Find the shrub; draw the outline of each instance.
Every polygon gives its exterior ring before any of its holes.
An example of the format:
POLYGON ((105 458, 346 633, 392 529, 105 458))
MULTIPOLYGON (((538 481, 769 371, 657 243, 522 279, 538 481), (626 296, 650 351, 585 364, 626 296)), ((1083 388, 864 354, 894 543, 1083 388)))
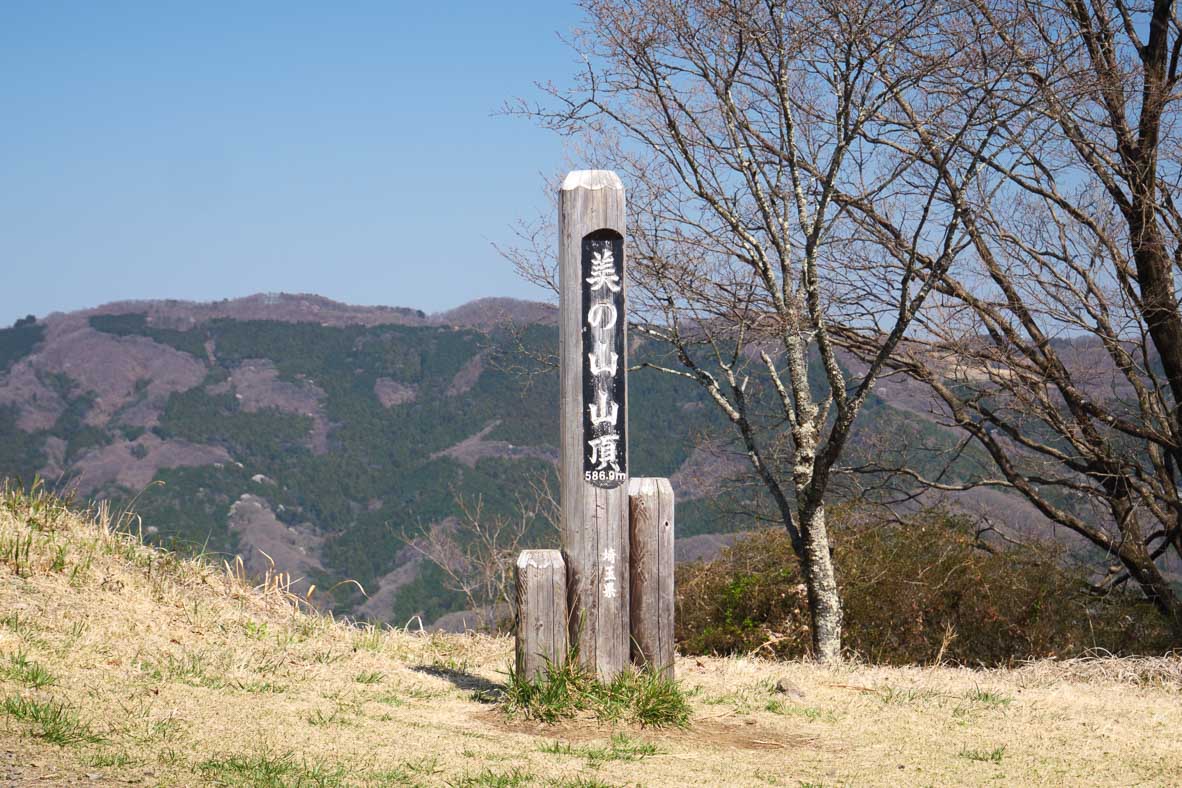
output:
MULTIPOLYGON (((1086 592, 1087 573, 1048 551, 981 544, 967 519, 941 512, 924 512, 901 524, 845 515, 833 517, 833 551, 845 610, 844 642, 847 649, 871 661, 886 664, 928 663, 941 660, 956 664, 996 666, 1030 658, 1074 656, 1096 648, 1119 654, 1158 652, 1171 647, 1169 632, 1150 605, 1130 592, 1114 593, 1103 599, 1086 592)), ((771 529, 743 538, 715 561, 678 567, 677 639, 684 654, 758 653, 777 658, 805 657, 809 651, 807 600, 796 557, 784 532, 771 529)))

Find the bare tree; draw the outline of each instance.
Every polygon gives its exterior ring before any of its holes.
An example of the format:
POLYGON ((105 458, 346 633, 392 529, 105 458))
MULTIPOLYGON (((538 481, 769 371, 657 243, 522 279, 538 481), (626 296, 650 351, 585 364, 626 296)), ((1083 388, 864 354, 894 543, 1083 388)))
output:
MULTIPOLYGON (((1182 601, 1167 569, 1182 556, 1178 475, 1182 462, 1182 320, 1177 299, 1182 257, 1180 100, 1182 96, 1182 25, 1174 0, 1046 0, 997 3, 974 0, 963 7, 960 20, 942 20, 943 35, 993 53, 977 60, 977 81, 1003 86, 986 105, 1003 144, 982 159, 971 146, 941 147, 953 130, 940 118, 906 113, 898 105, 884 123, 906 129, 911 154, 945 182, 972 248, 948 269, 926 261, 936 293, 920 317, 920 338, 894 355, 888 364, 931 386, 947 419, 987 451, 998 468, 995 478, 980 480, 1018 492, 1055 524, 1071 530, 1098 548, 1108 566, 1099 591, 1133 580, 1182 636, 1182 601), (985 167, 971 190, 952 187, 965 166, 985 167)), ((877 342, 845 333, 840 339, 867 357, 877 357, 877 342)), ((879 243, 889 243, 902 229, 882 220, 872 225, 879 243)))
POLYGON ((487 514, 482 496, 469 500, 457 493, 454 498, 459 516, 427 530, 424 534, 414 537, 404 533, 402 538, 411 548, 436 565, 443 573, 445 586, 450 590, 463 594, 476 620, 477 628, 486 631, 495 631, 501 622, 510 618, 515 600, 514 566, 521 548, 540 542, 548 545, 557 541, 557 503, 547 478, 543 476, 529 481, 516 496, 512 513, 508 516, 487 514))
MULTIPOLYGON (((948 183, 925 166, 911 130, 881 120, 909 101, 927 114, 955 108, 960 133, 933 143, 950 155, 971 144, 987 150, 991 129, 976 112, 961 112, 963 95, 940 93, 960 55, 937 38, 947 4, 808 0, 586 0, 587 26, 573 40, 587 67, 569 90, 544 86, 551 100, 543 105, 518 104, 512 109, 579 139, 583 159, 621 171, 629 187, 631 288, 628 295, 636 329, 669 349, 664 360, 645 365, 698 383, 726 417, 792 542, 808 592, 814 656, 823 660, 840 659, 842 611, 826 527, 826 502, 834 470, 872 386, 928 295, 935 278, 966 246, 952 189, 971 189, 978 168, 962 168, 948 183), (863 374, 851 375, 842 367, 833 327, 877 341, 877 350, 863 374), (858 205, 900 229, 893 244, 883 247, 853 216, 858 205)), ((514 259, 535 282, 555 281, 545 256, 519 250, 514 259)))

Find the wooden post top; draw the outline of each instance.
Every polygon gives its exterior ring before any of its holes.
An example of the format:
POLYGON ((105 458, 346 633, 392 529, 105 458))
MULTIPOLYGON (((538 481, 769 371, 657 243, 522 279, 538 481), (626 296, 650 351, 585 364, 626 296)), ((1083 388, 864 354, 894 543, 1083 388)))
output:
POLYGON ((561 186, 561 191, 568 191, 578 189, 589 189, 593 190, 604 189, 623 190, 623 183, 613 170, 576 170, 568 173, 561 186))
POLYGON ((672 496, 673 492, 669 479, 662 477, 630 477, 628 491, 630 495, 652 494, 658 492, 665 495, 672 496))
POLYGON ((521 551, 517 560, 517 568, 522 569, 529 567, 536 567, 541 568, 555 566, 564 566, 561 551, 552 549, 530 549, 521 551))

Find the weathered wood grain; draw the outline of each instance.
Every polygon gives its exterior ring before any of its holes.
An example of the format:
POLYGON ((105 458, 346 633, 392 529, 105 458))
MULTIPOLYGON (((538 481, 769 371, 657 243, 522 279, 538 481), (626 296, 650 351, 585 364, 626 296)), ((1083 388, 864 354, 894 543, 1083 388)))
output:
POLYGON ((672 679, 674 674, 674 495, 669 480, 664 478, 631 478, 628 485, 629 503, 630 562, 630 617, 633 663, 672 679))
MULTIPOLYGON (((583 313, 581 273, 581 243, 585 235, 600 229, 612 229, 626 237, 624 187, 615 173, 608 171, 573 171, 566 177, 559 192, 560 354, 560 454, 562 551, 567 564, 572 644, 576 643, 579 663, 602 679, 610 679, 626 667, 630 660, 628 588, 627 484, 606 490, 584 481, 583 403, 583 313)), ((627 358, 620 358, 620 371, 627 370, 627 358)), ((627 423, 626 402, 620 417, 627 423)))
POLYGON ((524 550, 519 556, 516 566, 516 589, 517 611, 516 634, 516 675, 526 679, 532 679, 544 673, 548 663, 557 666, 564 664, 568 650, 567 583, 565 563, 559 550, 524 550))

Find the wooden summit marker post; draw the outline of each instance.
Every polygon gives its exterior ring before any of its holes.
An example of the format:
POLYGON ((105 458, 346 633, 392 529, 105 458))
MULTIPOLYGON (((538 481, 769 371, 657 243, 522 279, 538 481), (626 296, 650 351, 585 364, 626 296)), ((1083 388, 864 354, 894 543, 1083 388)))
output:
POLYGON ((559 193, 560 355, 560 417, 561 549, 567 566, 571 643, 576 645, 580 664, 604 681, 612 678, 630 664, 627 411, 626 384, 627 355, 624 241, 626 221, 624 190, 619 177, 612 171, 592 170, 569 172, 559 193))

